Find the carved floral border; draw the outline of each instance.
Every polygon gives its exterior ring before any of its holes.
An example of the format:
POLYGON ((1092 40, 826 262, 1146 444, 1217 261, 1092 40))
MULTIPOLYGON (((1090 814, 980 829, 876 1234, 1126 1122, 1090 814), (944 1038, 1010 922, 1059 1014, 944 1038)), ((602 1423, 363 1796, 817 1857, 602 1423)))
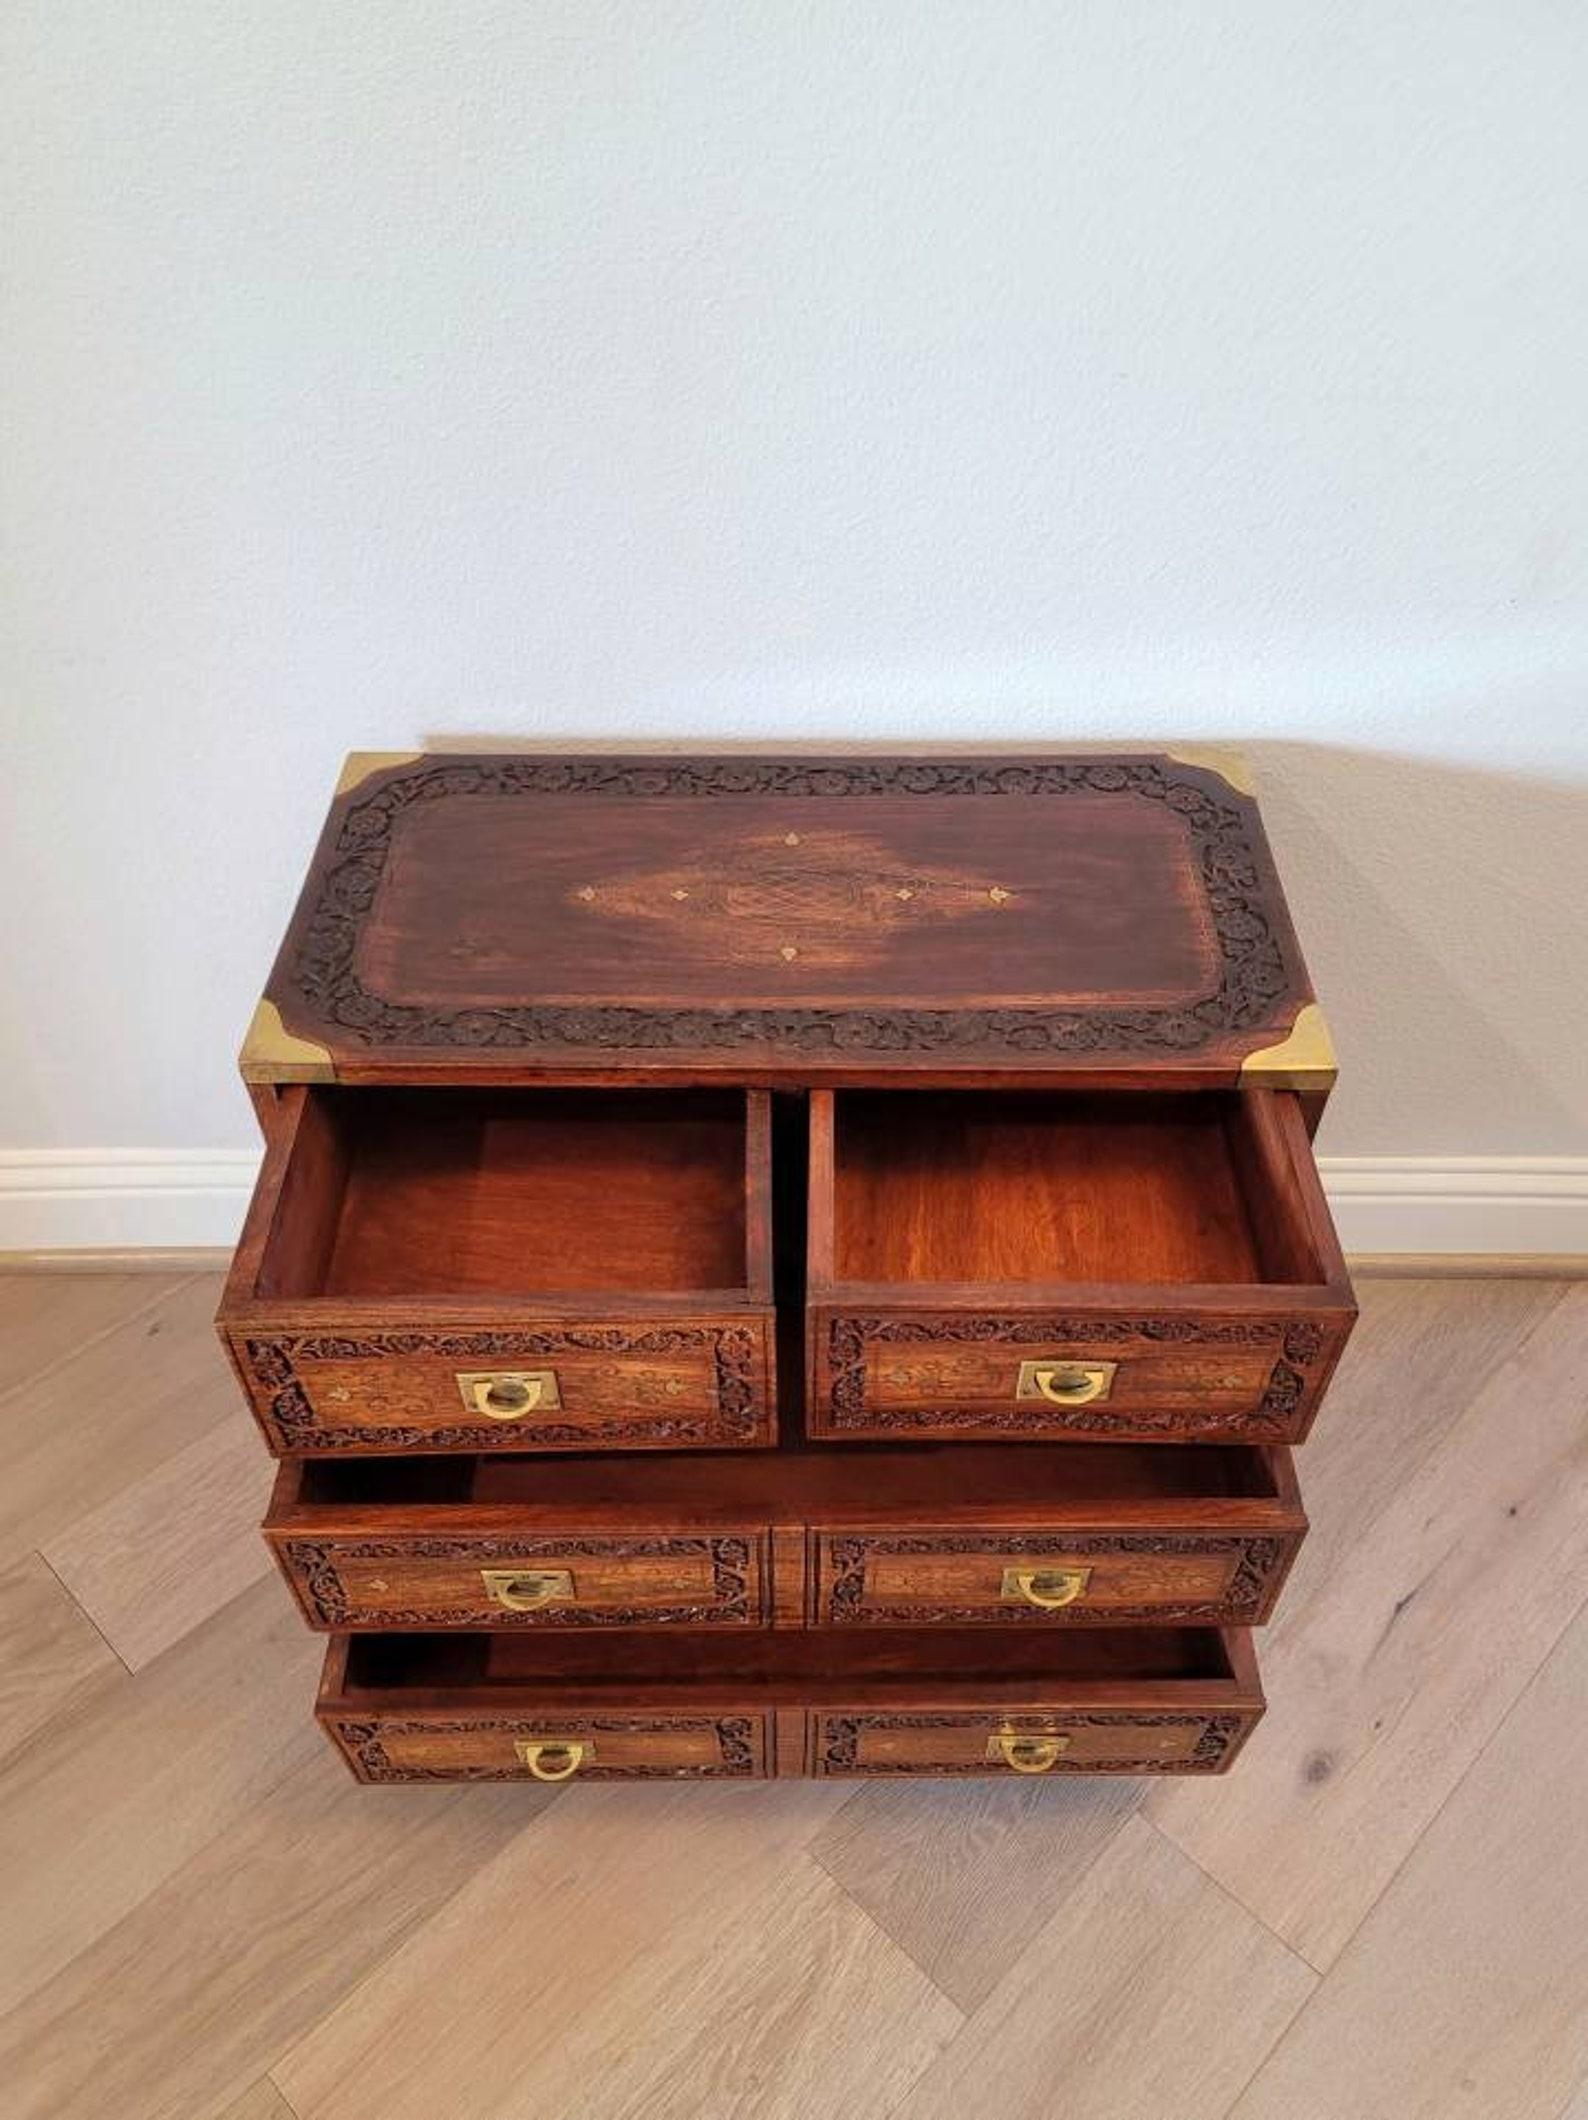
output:
POLYGON ((1150 1431, 1167 1435, 1242 1435, 1259 1441, 1292 1437, 1313 1386, 1308 1374, 1324 1352, 1328 1337, 1319 1323, 1283 1319, 1213 1320, 1191 1316, 1128 1318, 1082 1314, 1001 1318, 978 1315, 886 1316, 844 1314, 827 1319, 828 1407, 832 1430, 962 1430, 1034 1434, 1058 1432, 1104 1435, 1150 1431), (1193 1350, 1206 1346, 1274 1347, 1275 1361, 1260 1400, 1254 1406, 1219 1409, 1202 1416, 1187 1408, 1133 1407, 1123 1413, 1102 1402, 1075 1407, 873 1408, 867 1401, 866 1352, 873 1344, 1122 1344, 1139 1340, 1193 1350))
POLYGON ((1284 920, 1272 910, 1273 879, 1251 804, 1195 768, 1141 757, 1019 761, 549 758, 530 755, 426 762, 387 775, 347 804, 324 868, 293 925, 280 1001, 290 1020, 295 999, 307 1003, 316 1022, 368 1047, 491 1049, 740 1050, 770 1046, 808 1053, 952 1052, 969 1048, 1029 1055, 1193 1053, 1221 1036, 1276 1025, 1286 996, 1300 1003, 1308 990, 1284 920), (356 968, 360 931, 379 889, 399 819, 412 805, 477 794, 515 798, 570 794, 593 798, 958 796, 1066 799, 1096 794, 1132 796, 1172 811, 1189 835, 1218 949, 1219 984, 1194 1005, 1124 1009, 920 1008, 688 1008, 526 1005, 459 1008, 397 1003, 368 988, 356 968))
POLYGON ((752 1598, 752 1542, 743 1536, 571 1537, 415 1537, 353 1540, 283 1539, 281 1557, 312 1619, 325 1626, 541 1628, 554 1629, 671 1624, 696 1625, 751 1624, 761 1617, 759 1601, 752 1598), (478 1563, 528 1563, 552 1557, 620 1559, 647 1556, 707 1558, 712 1572, 712 1600, 704 1604, 585 1608, 573 1604, 520 1613, 490 1601, 443 1610, 394 1606, 354 1611, 338 1565, 357 1560, 393 1560, 405 1563, 462 1559, 478 1563))
POLYGON ((756 1374, 764 1352, 760 1334, 747 1324, 654 1327, 575 1326, 535 1329, 245 1336, 240 1343, 241 1362, 254 1387, 267 1433, 286 1452, 375 1452, 394 1449, 474 1450, 707 1445, 750 1441, 758 1434, 764 1411, 756 1374), (640 1355, 675 1353, 707 1348, 714 1368, 715 1406, 701 1415, 610 1419, 580 1423, 537 1421, 532 1431, 506 1433, 502 1423, 338 1427, 323 1420, 297 1366, 302 1361, 419 1357, 513 1361, 578 1353, 640 1355))
MULTIPOLYGON (((327 1726, 363 1781, 375 1782, 483 1782, 532 1780, 518 1764, 449 1765, 432 1768, 394 1764, 386 1750, 384 1738, 441 1733, 483 1734, 505 1739, 540 1736, 551 1724, 547 1718, 406 1719, 385 1717, 374 1719, 329 1719, 327 1726)), ((718 1762, 695 1766, 632 1764, 604 1767, 597 1758, 578 1770, 578 1780, 753 1778, 761 1772, 753 1740, 754 1722, 748 1717, 665 1716, 661 1717, 567 1716, 548 1710, 559 1735, 662 1735, 680 1731, 705 1731, 715 1736, 719 1755, 718 1762)))
MULTIPOLYGON (((1048 1772, 1053 1775, 1112 1772, 1147 1775, 1217 1772, 1251 1725, 1251 1718, 1230 1714, 1159 1713, 1073 1714, 1058 1711, 1040 1722, 1014 1714, 1001 1718, 1017 1729, 1027 1719, 1034 1729, 1046 1727, 1050 1718, 1066 1728, 1116 1728, 1126 1734, 1146 1728, 1183 1727, 1201 1732, 1190 1754, 1176 1759, 1144 1758, 1128 1750, 1106 1758, 1068 1761, 1061 1755, 1048 1772)), ((897 1776, 978 1775, 1001 1772, 996 1763, 979 1760, 929 1764, 887 1761, 859 1762, 860 1737, 869 1730, 966 1730, 977 1718, 964 1713, 818 1715, 814 1766, 818 1774, 897 1776)))
POLYGON ((1225 1534, 957 1534, 924 1532, 911 1536, 836 1536, 826 1541, 828 1567, 822 1572, 820 1621, 834 1625, 1058 1625, 1199 1621, 1203 1623, 1251 1624, 1292 1542, 1276 1536, 1225 1534), (1230 1557, 1237 1566, 1220 1598, 1181 1602, 1167 1601, 1087 1607, 1077 1602, 1058 1613, 1016 1604, 986 1607, 955 1603, 887 1605, 865 1602, 866 1565, 875 1554, 932 1556, 968 1552, 1015 1556, 1125 1554, 1230 1557))

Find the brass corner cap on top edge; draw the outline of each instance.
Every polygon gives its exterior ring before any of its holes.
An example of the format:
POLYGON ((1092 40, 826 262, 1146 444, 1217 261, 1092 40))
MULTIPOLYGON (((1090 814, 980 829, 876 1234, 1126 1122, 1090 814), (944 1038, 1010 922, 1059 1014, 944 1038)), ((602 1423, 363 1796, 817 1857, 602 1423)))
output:
POLYGON ((328 1048, 287 1031, 276 1004, 263 998, 257 1006, 242 1048, 239 1065, 244 1081, 254 1083, 304 1083, 331 1082, 336 1079, 333 1058, 328 1048))
POLYGON ((1164 755, 1179 763, 1213 772, 1225 781, 1234 792, 1250 797, 1257 795, 1256 781, 1249 761, 1244 753, 1232 747, 1193 745, 1169 748, 1164 755))
POLYGON ((417 762, 427 755, 424 751, 356 751, 347 754, 336 783, 335 796, 341 796, 352 791, 377 772, 417 762))
POLYGON ((1281 1042, 1248 1054, 1241 1064, 1241 1080, 1250 1080, 1264 1086, 1313 1091, 1330 1089, 1337 1076, 1337 1058, 1322 1008, 1314 1001, 1302 1005, 1288 1034, 1281 1042))

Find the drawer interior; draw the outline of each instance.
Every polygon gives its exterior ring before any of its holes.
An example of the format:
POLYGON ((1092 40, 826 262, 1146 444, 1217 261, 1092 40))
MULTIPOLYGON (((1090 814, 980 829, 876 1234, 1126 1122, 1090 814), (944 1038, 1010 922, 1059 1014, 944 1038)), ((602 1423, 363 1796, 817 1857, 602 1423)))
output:
POLYGON ((757 1278, 751 1180, 757 1159, 745 1092, 315 1088, 307 1091, 254 1293, 266 1297, 403 1298, 591 1291, 658 1293, 744 1290, 757 1278))
POLYGON ((689 1458, 474 1455, 324 1458, 295 1461, 287 1469, 294 1504, 307 1507, 514 1506, 530 1511, 534 1523, 549 1512, 590 1511, 594 1522, 619 1508, 694 1523, 716 1515, 768 1520, 787 1514, 822 1518, 907 1512, 935 1522, 983 1509, 1000 1515, 1014 1509, 1039 1516, 1044 1505, 1065 1510, 1243 1499, 1274 1501, 1290 1495, 1281 1454, 1247 1446, 1061 1443, 1024 1445, 1021 1450, 965 1444, 882 1446, 860 1456, 844 1448, 805 1447, 768 1459, 741 1453, 702 1453, 689 1458))
POLYGON ((838 1283, 1160 1284, 1323 1283, 1328 1275, 1300 1196, 1293 1158, 1308 1155, 1298 1107, 1279 1093, 1117 1094, 838 1091, 834 1096, 832 1150, 832 1277, 838 1283))
POLYGON ((935 1682, 1020 1686, 1102 1682, 1229 1681, 1237 1677, 1227 1637, 1215 1627, 1101 1628, 1007 1639, 978 1630, 893 1628, 832 1633, 801 1631, 741 1640, 681 1633, 636 1643, 619 1635, 560 1636, 507 1633, 363 1634, 346 1637, 345 1696, 467 1691, 471 1699, 531 1687, 652 1698, 672 1687, 697 1691, 752 1691, 770 1704, 836 1701, 857 1692, 928 1693, 935 1682))

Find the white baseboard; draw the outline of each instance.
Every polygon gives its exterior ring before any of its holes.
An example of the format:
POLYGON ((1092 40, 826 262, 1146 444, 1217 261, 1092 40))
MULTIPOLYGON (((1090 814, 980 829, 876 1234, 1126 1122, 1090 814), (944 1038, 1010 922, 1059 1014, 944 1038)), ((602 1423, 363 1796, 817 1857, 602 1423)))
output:
POLYGON ((1343 1247, 1352 1254, 1588 1255, 1588 1156, 1476 1157, 1323 1157, 1320 1167, 1343 1247))
POLYGON ((256 1150, 0 1150, 0 1252, 49 1252, 79 1249, 127 1250, 230 1246, 236 1239, 259 1165, 256 1150))
MULTIPOLYGON (((1588 1157, 1338 1157, 1322 1159, 1323 1178, 1346 1251, 1379 1255, 1588 1255, 1588 1157)), ((0 1150, 0 1252, 49 1252, 82 1249, 225 1247, 235 1241, 258 1165, 257 1151, 244 1150, 0 1150)))

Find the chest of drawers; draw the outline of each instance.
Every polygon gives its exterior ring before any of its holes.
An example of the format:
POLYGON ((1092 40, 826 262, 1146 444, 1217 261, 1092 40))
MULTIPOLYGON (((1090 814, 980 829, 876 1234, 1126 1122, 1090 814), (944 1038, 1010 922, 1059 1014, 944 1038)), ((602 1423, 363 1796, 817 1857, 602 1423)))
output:
POLYGON ((980 759, 571 757, 531 753, 350 759, 242 1057, 267 1150, 217 1322, 279 1472, 264 1532, 309 1625, 330 1635, 318 1715, 363 1780, 1221 1771, 1263 1710, 1250 1631, 1268 1618, 1305 1528, 1289 1447, 1305 1438, 1355 1312, 1309 1147, 1334 1066, 1253 800, 1233 762, 1149 754, 980 759))

